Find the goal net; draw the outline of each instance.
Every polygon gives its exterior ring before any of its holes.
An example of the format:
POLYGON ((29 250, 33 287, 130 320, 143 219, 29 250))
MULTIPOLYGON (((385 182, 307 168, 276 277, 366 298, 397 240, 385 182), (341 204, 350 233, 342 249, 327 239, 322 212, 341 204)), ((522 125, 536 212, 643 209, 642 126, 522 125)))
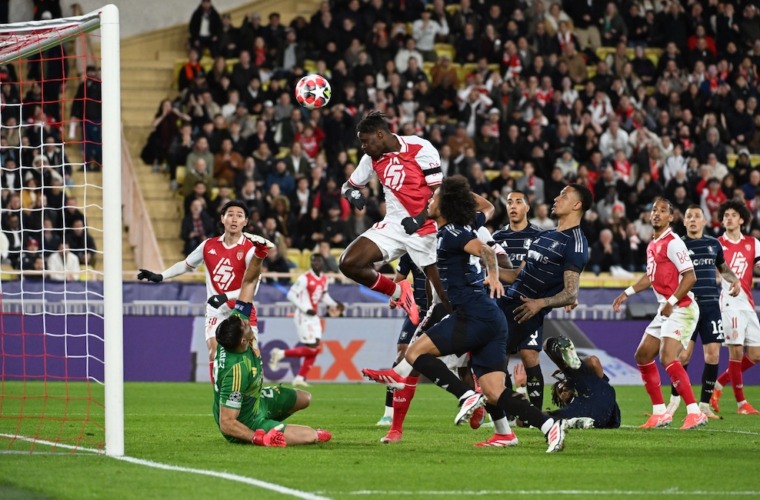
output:
POLYGON ((118 10, 112 4, 82 17, 0 25, 0 224, 0 262, 0 453, 94 450, 112 455, 123 455, 122 321, 121 288, 121 154, 118 10))

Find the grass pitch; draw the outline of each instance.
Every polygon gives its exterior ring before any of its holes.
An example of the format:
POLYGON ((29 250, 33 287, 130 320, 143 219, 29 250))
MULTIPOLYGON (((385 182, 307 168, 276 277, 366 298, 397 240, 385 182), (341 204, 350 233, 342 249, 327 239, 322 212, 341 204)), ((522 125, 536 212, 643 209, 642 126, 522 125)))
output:
MULTIPOLYGON (((129 457, 196 470, 164 470, 81 451, 50 453, 50 447, 38 445, 30 455, 28 443, 0 438, 0 498, 117 498, 124 499, 177 498, 224 498, 236 495, 259 498, 429 498, 496 497, 619 496, 648 499, 656 495, 759 496, 757 451, 760 446, 760 416, 736 416, 730 387, 722 400, 724 420, 710 422, 706 428, 684 432, 674 428, 647 430, 633 428, 646 420, 642 413, 651 408, 643 387, 621 387, 617 389, 624 427, 618 430, 571 430, 563 453, 546 455, 544 438, 536 429, 516 429, 521 444, 513 448, 472 448, 473 443, 486 439, 492 430, 453 426, 455 402, 451 396, 431 385, 420 386, 411 407, 402 443, 384 446, 379 441, 387 429, 374 426, 382 411, 385 389, 378 385, 320 385, 311 387, 312 407, 292 417, 291 422, 329 429, 335 435, 332 441, 322 445, 275 449, 227 444, 219 434, 211 415, 211 387, 206 384, 129 383, 125 386, 126 452, 129 457), (198 474, 207 471, 232 473, 239 480, 198 474), (298 491, 276 491, 278 486, 298 491)), ((77 431, 55 421, 28 421, 20 430, 55 436, 77 431)), ((0 433, 15 433, 17 401, 5 398, 0 416, 0 433)), ((760 403, 760 387, 746 387, 748 400, 760 403)), ((26 400, 24 414, 32 414, 44 400, 26 400)), ((102 408, 90 405, 91 419, 102 419, 102 408)), ((87 427, 88 440, 98 441, 98 427, 87 427)), ((21 391, 24 386, 5 383, 5 392, 21 391)), ((77 418, 76 405, 67 407, 71 418, 77 418)), ((674 419, 680 421, 686 413, 683 407, 674 419)), ((46 411, 52 415, 57 410, 53 404, 46 411)))

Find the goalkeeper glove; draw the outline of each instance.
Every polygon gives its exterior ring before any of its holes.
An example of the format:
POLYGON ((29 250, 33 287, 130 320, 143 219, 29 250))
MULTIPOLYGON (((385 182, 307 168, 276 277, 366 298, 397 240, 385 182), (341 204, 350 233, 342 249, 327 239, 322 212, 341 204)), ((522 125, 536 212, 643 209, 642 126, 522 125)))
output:
POLYGON ((254 255, 258 258, 263 260, 267 257, 269 249, 274 248, 274 243, 260 236, 250 233, 243 233, 245 237, 253 243, 254 247, 254 255))
POLYGON ((137 276, 137 280, 146 280, 157 283, 162 282, 163 278, 162 274, 152 272, 148 270, 143 269, 139 269, 139 272, 137 276))
POLYGON ((402 219, 401 223, 404 228, 405 232, 409 235, 413 234, 426 222, 426 217, 421 214, 415 216, 410 216, 402 219))
POLYGON ((218 294, 212 296, 208 299, 207 303, 216 309, 218 309, 222 305, 227 302, 228 299, 226 294, 218 294))
POLYGON ((344 196, 350 204, 359 210, 364 209, 366 205, 366 199, 362 193, 360 189, 349 187, 344 191, 344 196))
POLYGON ((272 429, 267 432, 262 429, 257 429, 254 433, 251 439, 253 445, 268 447, 286 447, 286 442, 284 433, 276 429, 272 429))

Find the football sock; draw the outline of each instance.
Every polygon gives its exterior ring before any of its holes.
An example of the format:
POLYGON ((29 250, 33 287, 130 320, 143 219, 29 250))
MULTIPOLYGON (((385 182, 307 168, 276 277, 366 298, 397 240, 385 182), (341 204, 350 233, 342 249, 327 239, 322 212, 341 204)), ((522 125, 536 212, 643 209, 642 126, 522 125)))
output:
POLYGON ((530 425, 537 428, 542 428, 545 422, 550 419, 537 408, 531 404, 528 400, 511 389, 507 387, 498 399, 498 407, 505 411, 508 415, 514 415, 530 425))
POLYGON ((717 378, 715 386, 716 388, 721 389, 725 386, 731 381, 729 372, 730 371, 726 370, 717 378))
POLYGON ((688 375, 679 361, 675 360, 666 367, 667 372, 670 377, 673 384, 675 386, 683 400, 686 403, 688 412, 688 405, 695 405, 696 401, 693 392, 688 375))
MULTIPOLYGON (((304 356, 304 358, 298 373, 298 375, 306 379, 308 374, 310 370, 314 364, 317 356, 316 352, 309 355, 304 356)), ((317 351, 317 349, 312 349, 312 351, 317 351)))
POLYGON ((526 367, 525 370, 527 378, 527 389, 531 404, 540 409, 543 405, 544 387, 544 380, 540 365, 537 365, 530 368, 526 367))
POLYGON ((746 353, 743 357, 742 362, 742 372, 747 370, 755 365, 755 362, 753 362, 746 353))
POLYGON ((711 396, 712 396, 718 372, 718 364, 705 364, 702 376, 702 388, 700 401, 704 403, 709 403, 711 396))
POLYGON ((396 373, 402 377, 408 377, 412 372, 414 368, 406 359, 402 359, 393 369, 396 373))
POLYGON ((400 287, 394 282, 390 279, 379 273, 376 282, 369 288, 371 289, 392 297, 396 301, 400 296, 400 287))
POLYGON ((211 361, 209 363, 209 368, 210 380, 213 386, 215 384, 214 375, 214 363, 215 362, 211 361))
MULTIPOLYGON (((660 405, 664 406, 664 400, 661 389, 659 373, 654 361, 653 361, 645 365, 638 365, 645 388, 650 397, 650 399, 653 405, 660 405)), ((664 409, 663 411, 658 413, 664 413, 664 409)))
POLYGON ((540 428, 541 432, 545 435, 549 435, 548 434, 555 422, 554 418, 549 418, 542 424, 540 428))
MULTIPOLYGON (((386 390, 385 410, 384 417, 392 417, 393 413, 393 405, 394 389, 387 387, 386 390)), ((399 362, 394 362, 392 367, 395 368, 399 362)))
POLYGON ((403 424, 416 390, 419 377, 409 377, 404 388, 399 390, 394 391, 393 404, 393 410, 392 423, 390 429, 391 431, 395 430, 399 432, 403 432, 403 424))
POLYGON ((491 418, 491 419, 494 424, 494 434, 509 434, 512 432, 508 422, 506 414, 504 410, 499 407, 490 404, 486 404, 486 410, 491 418))
POLYGON ((745 400, 745 397, 743 389, 743 377, 742 368, 743 362, 738 360, 729 360, 728 370, 735 398, 737 402, 741 402, 745 400))
POLYGON ((319 352, 318 348, 314 348, 303 346, 288 349, 284 351, 284 357, 303 357, 316 356, 319 352))
MULTIPOLYGON (((680 396, 675 386, 671 384, 671 396, 680 396)), ((688 362, 687 364, 683 364, 683 367, 686 372, 688 369, 688 362)))
POLYGON ((417 358, 412 366, 416 370, 425 376, 434 383, 460 399, 469 390, 460 379, 450 371, 444 363, 431 354, 422 354, 417 358))

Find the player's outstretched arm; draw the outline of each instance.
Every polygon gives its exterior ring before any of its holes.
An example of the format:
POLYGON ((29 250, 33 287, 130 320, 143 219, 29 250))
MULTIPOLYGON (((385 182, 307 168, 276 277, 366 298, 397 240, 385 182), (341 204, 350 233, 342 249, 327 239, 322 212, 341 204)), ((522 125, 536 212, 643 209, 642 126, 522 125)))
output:
POLYGON ((254 244, 254 255, 246 269, 245 273, 242 280, 238 302, 251 303, 255 293, 256 285, 260 277, 262 262, 267 256, 269 249, 273 248, 274 244, 270 241, 260 236, 244 233, 247 238, 254 244))
POLYGON ((621 306, 627 299, 630 296, 647 289, 651 286, 651 282, 648 276, 645 273, 635 284, 629 287, 623 292, 615 298, 612 305, 615 312, 619 312, 621 306))
POLYGON ((141 280, 146 280, 157 283, 161 282, 166 279, 181 275, 192 270, 192 268, 188 265, 186 261, 179 261, 161 273, 155 273, 149 270, 144 269, 140 269, 136 279, 141 280))
POLYGON ((485 198, 477 194, 471 193, 476 202, 476 212, 482 212, 485 216, 486 220, 490 220, 493 215, 495 211, 494 205, 489 201, 485 198))

